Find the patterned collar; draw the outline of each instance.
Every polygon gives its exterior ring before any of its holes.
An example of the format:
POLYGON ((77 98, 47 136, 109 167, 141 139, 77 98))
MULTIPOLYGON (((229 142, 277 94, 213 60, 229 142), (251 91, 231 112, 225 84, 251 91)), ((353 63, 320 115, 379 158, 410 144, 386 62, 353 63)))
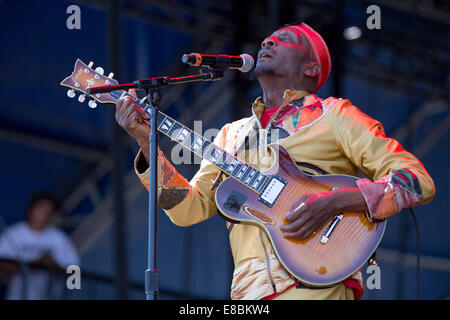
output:
MULTIPOLYGON (((299 107, 305 107, 312 106, 316 104, 321 102, 319 98, 316 95, 303 90, 288 90, 290 89, 284 91, 283 98, 283 103, 276 113, 272 117, 268 122, 267 127, 268 127, 270 123, 279 121, 283 118, 297 111, 299 107), (303 104, 295 103, 293 102, 300 101, 298 100, 303 99, 303 104)), ((263 97, 259 96, 255 100, 252 105, 252 112, 254 117, 258 119, 258 124, 260 125, 259 119, 260 120, 265 109, 265 104, 261 101, 263 97)))

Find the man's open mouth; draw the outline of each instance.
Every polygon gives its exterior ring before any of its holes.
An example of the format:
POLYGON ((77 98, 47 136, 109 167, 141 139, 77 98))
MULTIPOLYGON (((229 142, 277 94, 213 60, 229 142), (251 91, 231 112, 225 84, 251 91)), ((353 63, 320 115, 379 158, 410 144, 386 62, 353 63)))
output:
POLYGON ((272 58, 272 54, 271 56, 268 52, 263 52, 261 53, 260 53, 258 58, 260 59, 265 58, 272 58))

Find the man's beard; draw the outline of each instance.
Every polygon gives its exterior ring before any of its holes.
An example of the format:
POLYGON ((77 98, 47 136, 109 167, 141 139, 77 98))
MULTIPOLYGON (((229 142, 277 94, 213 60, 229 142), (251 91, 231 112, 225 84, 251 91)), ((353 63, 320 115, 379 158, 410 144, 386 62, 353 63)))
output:
POLYGON ((255 75, 257 78, 262 77, 268 77, 275 76, 276 74, 275 69, 273 66, 267 65, 263 65, 265 64, 259 65, 257 64, 254 70, 255 75))

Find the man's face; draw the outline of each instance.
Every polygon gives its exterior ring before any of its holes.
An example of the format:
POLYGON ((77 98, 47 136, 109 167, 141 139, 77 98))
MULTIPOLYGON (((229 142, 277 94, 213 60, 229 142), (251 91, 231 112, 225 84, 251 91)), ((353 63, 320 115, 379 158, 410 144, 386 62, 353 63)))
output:
POLYGON ((301 32, 294 28, 289 27, 285 27, 274 32, 261 43, 261 48, 258 53, 257 61, 255 69, 255 75, 258 77, 266 75, 295 76, 302 77, 305 63, 311 62, 311 52, 309 46, 301 32))
POLYGON ((29 210, 30 210, 28 218, 29 222, 35 229, 40 230, 45 229, 50 223, 53 217, 55 209, 53 202, 45 199, 43 199, 36 202, 29 210))

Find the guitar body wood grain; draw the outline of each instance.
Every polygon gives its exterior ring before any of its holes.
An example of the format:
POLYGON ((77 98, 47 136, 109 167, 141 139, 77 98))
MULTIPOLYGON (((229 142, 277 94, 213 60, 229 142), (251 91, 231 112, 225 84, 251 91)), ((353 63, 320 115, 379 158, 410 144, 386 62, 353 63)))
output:
POLYGON ((357 178, 345 175, 335 175, 309 176, 302 173, 285 149, 279 145, 271 144, 272 151, 278 158, 278 166, 273 166, 263 173, 267 175, 277 175, 288 182, 271 209, 258 200, 258 194, 232 178, 227 178, 220 184, 216 193, 216 202, 222 216, 231 222, 252 224, 262 228, 268 235, 275 252, 283 265, 291 274, 306 285, 317 286, 327 286, 340 282, 358 270, 370 257, 380 242, 386 226, 386 221, 370 222, 364 212, 343 212, 343 218, 336 226, 326 243, 321 243, 322 236, 333 219, 330 219, 315 235, 303 240, 294 240, 285 238, 286 234, 279 229, 284 223, 284 217, 302 195, 328 191, 333 187, 346 188, 356 186, 355 182, 357 178), (238 208, 229 206, 230 194, 238 195, 246 201, 238 204, 238 208))

